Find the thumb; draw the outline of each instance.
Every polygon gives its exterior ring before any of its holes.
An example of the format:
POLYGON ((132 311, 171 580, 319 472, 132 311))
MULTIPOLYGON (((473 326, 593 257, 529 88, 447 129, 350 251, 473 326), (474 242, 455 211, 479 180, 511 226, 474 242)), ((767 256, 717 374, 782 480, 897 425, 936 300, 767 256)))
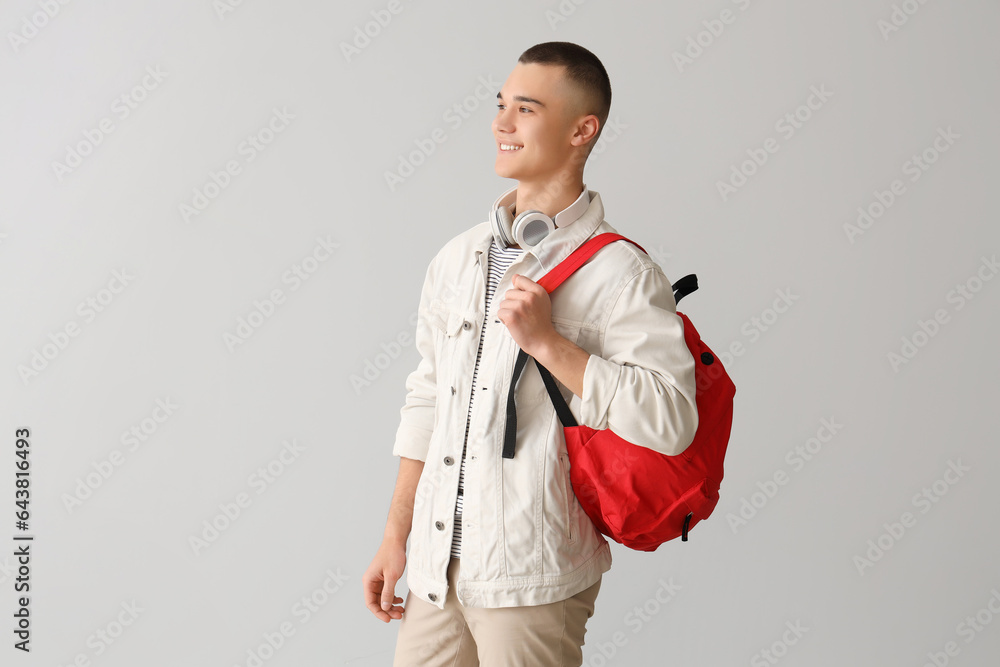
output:
POLYGON ((395 598, 394 589, 396 583, 396 579, 391 577, 386 577, 383 583, 381 605, 382 609, 386 611, 390 609, 395 598))

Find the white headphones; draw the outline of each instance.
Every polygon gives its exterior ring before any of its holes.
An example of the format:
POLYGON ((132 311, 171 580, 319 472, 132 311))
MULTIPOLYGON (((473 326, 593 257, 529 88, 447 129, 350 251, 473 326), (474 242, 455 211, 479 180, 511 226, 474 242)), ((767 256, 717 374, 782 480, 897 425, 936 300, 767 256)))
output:
POLYGON ((499 248, 509 248, 516 244, 522 248, 529 246, 534 246, 556 229, 554 221, 548 216, 537 210, 529 210, 521 212, 513 220, 510 208, 516 201, 516 186, 500 196, 493 204, 490 211, 490 219, 493 235, 499 248))

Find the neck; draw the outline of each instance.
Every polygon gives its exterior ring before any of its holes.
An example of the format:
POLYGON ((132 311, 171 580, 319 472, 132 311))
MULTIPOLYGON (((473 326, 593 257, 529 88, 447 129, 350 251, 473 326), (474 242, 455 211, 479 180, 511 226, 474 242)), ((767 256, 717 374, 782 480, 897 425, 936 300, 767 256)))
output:
POLYGON ((514 211, 538 210, 554 219, 557 214, 565 209, 578 199, 583 190, 582 174, 578 174, 566 183, 556 179, 544 182, 519 181, 516 193, 516 199, 514 211))

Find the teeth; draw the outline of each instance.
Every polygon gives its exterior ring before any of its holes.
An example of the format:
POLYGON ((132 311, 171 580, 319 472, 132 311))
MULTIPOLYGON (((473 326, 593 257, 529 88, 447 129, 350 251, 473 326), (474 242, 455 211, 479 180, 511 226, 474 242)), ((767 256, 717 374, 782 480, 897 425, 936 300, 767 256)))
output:
POLYGON ((508 145, 504 144, 500 144, 501 149, 507 151, 519 150, 520 149, 524 147, 518 146, 508 145))

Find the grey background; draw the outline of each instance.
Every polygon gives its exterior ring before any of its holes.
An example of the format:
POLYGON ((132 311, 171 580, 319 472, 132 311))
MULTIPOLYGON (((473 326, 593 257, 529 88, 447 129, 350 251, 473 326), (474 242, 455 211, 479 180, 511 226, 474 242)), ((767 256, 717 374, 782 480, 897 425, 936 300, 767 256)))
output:
POLYGON ((611 121, 584 179, 602 195, 610 224, 648 249, 672 280, 697 272, 702 288, 679 305, 717 353, 744 344, 727 366, 737 386, 735 419, 719 509, 684 542, 668 543, 652 554, 618 546, 586 635, 585 665, 771 665, 759 651, 775 650, 786 665, 923 665, 955 641, 949 665, 993 665, 1000 649, 1000 623, 986 603, 1000 609, 996 411, 998 279, 975 283, 977 270, 1000 249, 993 192, 998 175, 996 2, 591 2, 408 3, 350 60, 341 51, 389 3, 243 2, 225 11, 219 2, 73 2, 46 18, 38 1, 9 0, 0 15, 0 264, 3 541, 0 578, 4 664, 67 665, 80 655, 99 665, 242 665, 283 622, 295 629, 266 665, 390 665, 398 625, 377 622, 362 602, 361 577, 380 542, 399 462, 390 454, 407 376, 419 359, 411 343, 393 350, 391 342, 411 332, 426 263, 448 239, 484 219, 494 198, 514 183, 496 176, 490 124, 496 99, 474 97, 480 78, 503 83, 523 49, 549 39, 579 42, 602 58, 614 87, 611 121), (31 428, 32 653, 12 650, 15 427, 31 428), (234 158, 243 168, 201 213, 185 221, 179 208, 234 158), (716 185, 771 136, 780 148, 726 200, 716 185), (250 337, 232 350, 223 338, 276 288, 286 299, 250 337), (906 188, 877 221, 850 242, 844 228, 898 178, 906 188), (188 541, 242 492, 253 502, 198 554, 188 541), (448 137, 394 190, 384 177, 438 127, 448 137), (313 252, 319 236, 340 246, 297 290, 281 276, 313 252), (61 180, 54 168, 104 117, 115 128, 61 180), (250 163, 238 146, 267 125, 275 107, 295 116, 250 163), (832 95, 788 138, 774 124, 807 102, 812 85, 832 95), (816 437, 824 418, 843 426, 798 470, 785 455, 816 437), (949 318, 897 369, 889 360, 941 308, 949 318), (114 101, 141 84, 149 66, 166 74, 123 119, 114 101), (78 506, 65 502, 116 450, 124 459, 78 506), (133 600, 143 611, 110 646, 93 639, 133 600), (925 151, 937 160, 913 182, 903 164, 925 151), (282 473, 259 494, 249 478, 269 463, 282 473), (132 452, 120 437, 144 422, 155 430, 132 452), (77 308, 81 301, 113 297, 90 322, 77 308), (674 61, 701 33, 703 52, 682 68, 674 61), (314 593, 325 602, 305 621, 294 605, 314 593), (949 292, 969 280, 979 291, 960 308, 949 292), (891 547, 867 568, 856 564, 880 539, 891 547), (769 313, 779 289, 798 297, 783 314, 769 313), (788 479, 770 498, 754 494, 781 470, 788 479), (162 424, 151 420, 159 398, 179 406, 162 424), (667 604, 655 602, 661 578, 681 587, 667 604), (887 529, 906 511, 916 519, 897 540, 887 529), (290 464, 275 464, 285 441, 302 448, 290 464), (935 156, 934 138, 948 127, 958 138, 935 156), (36 375, 20 375, 45 348, 52 356, 36 375), (953 486, 943 481, 950 460, 968 468, 953 486), (52 340, 73 321, 81 328, 60 350, 52 340), (133 276, 123 290, 106 291, 115 270, 133 276), (760 506, 744 526, 732 522, 754 497, 760 506), (920 505, 913 497, 937 483, 944 495, 920 505), (714 37, 706 26, 726 9, 731 21, 714 37), (472 110, 457 127, 446 113, 463 102, 472 110), (808 628, 791 646, 786 622, 808 628), (369 363, 380 367, 367 384, 356 385, 369 363), (993 621, 970 635, 965 618, 993 621), (900 29, 882 33, 895 11, 900 29))

